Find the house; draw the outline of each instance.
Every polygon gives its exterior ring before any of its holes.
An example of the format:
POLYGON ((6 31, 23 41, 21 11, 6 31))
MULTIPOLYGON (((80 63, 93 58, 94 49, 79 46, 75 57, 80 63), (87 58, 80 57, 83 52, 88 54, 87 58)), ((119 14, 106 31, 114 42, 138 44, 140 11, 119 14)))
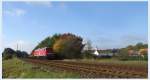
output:
POLYGON ((128 53, 129 56, 140 56, 144 57, 144 55, 148 53, 148 49, 146 48, 144 49, 140 49, 139 51, 133 50, 129 50, 128 53))
POLYGON ((139 56, 139 52, 134 50, 129 50, 128 53, 129 56, 139 56))

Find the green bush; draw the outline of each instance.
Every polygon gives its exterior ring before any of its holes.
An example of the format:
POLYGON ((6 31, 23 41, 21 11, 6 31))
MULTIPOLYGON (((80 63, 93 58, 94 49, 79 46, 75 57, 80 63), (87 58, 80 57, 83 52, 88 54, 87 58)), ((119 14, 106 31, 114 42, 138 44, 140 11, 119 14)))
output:
POLYGON ((121 48, 116 56, 119 60, 127 60, 129 56, 128 55, 128 49, 124 48, 122 48, 122 50, 121 48))
POLYGON ((3 52, 2 51, 2 56, 3 60, 5 60, 13 58, 15 55, 16 57, 16 53, 13 49, 9 48, 5 48, 3 52))
POLYGON ((13 57, 24 58, 28 57, 29 56, 27 52, 23 51, 19 51, 19 50, 16 51, 10 48, 5 48, 3 52, 2 51, 2 56, 3 60, 12 59, 13 57))
POLYGON ((148 60, 148 56, 143 57, 141 56, 129 56, 127 60, 139 60, 139 61, 143 60, 147 61, 148 60))
POLYGON ((92 55, 92 51, 91 51, 86 50, 82 52, 82 58, 85 59, 95 59, 96 57, 93 53, 92 55))

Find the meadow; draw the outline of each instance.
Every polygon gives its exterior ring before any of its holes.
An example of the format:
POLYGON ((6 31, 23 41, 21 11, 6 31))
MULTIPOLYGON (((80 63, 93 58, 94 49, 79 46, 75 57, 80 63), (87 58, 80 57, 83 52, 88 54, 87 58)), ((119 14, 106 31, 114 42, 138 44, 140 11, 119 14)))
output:
POLYGON ((64 71, 50 70, 47 71, 42 69, 41 67, 36 66, 32 64, 27 63, 19 59, 15 58, 12 59, 6 60, 5 59, 2 63, 2 68, 3 66, 2 73, 2 78, 79 78, 81 77, 77 74, 69 72, 64 71))
POLYGON ((83 59, 79 60, 74 59, 70 60, 64 59, 66 60, 43 60, 25 59, 11 58, 13 59, 5 60, 4 60, 2 65, 3 67, 3 78, 147 78, 147 65, 148 65, 147 61, 120 61, 113 59, 83 59))

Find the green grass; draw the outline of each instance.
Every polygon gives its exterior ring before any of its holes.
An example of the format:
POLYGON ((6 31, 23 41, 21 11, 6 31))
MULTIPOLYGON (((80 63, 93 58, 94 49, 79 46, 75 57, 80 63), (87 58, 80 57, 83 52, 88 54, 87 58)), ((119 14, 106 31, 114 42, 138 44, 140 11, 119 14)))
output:
POLYGON ((3 69, 2 74, 3 78, 80 78, 79 74, 69 72, 63 71, 55 71, 57 70, 48 71, 48 72, 41 69, 36 66, 25 62, 19 59, 15 58, 7 60, 4 60, 2 63, 2 71, 3 69))

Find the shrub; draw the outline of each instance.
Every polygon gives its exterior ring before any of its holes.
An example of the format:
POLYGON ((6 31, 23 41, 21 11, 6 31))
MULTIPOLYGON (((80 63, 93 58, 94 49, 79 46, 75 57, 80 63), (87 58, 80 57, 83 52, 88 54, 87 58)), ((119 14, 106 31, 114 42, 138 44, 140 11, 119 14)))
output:
POLYGON ((118 55, 116 55, 117 58, 121 60, 127 60, 129 56, 128 55, 128 49, 124 48, 122 48, 121 50, 120 48, 118 55))
POLYGON ((13 49, 9 48, 5 48, 3 52, 2 53, 2 58, 5 60, 13 58, 13 56, 16 56, 16 53, 13 49))
POLYGON ((29 56, 27 52, 23 51, 18 51, 20 50, 14 51, 13 49, 9 48, 4 48, 6 49, 2 52, 2 56, 3 60, 12 59, 10 58, 16 57, 21 58, 25 58, 29 56))
POLYGON ((87 59, 95 59, 96 57, 93 53, 92 55, 92 51, 88 50, 86 50, 82 52, 82 58, 87 59))

